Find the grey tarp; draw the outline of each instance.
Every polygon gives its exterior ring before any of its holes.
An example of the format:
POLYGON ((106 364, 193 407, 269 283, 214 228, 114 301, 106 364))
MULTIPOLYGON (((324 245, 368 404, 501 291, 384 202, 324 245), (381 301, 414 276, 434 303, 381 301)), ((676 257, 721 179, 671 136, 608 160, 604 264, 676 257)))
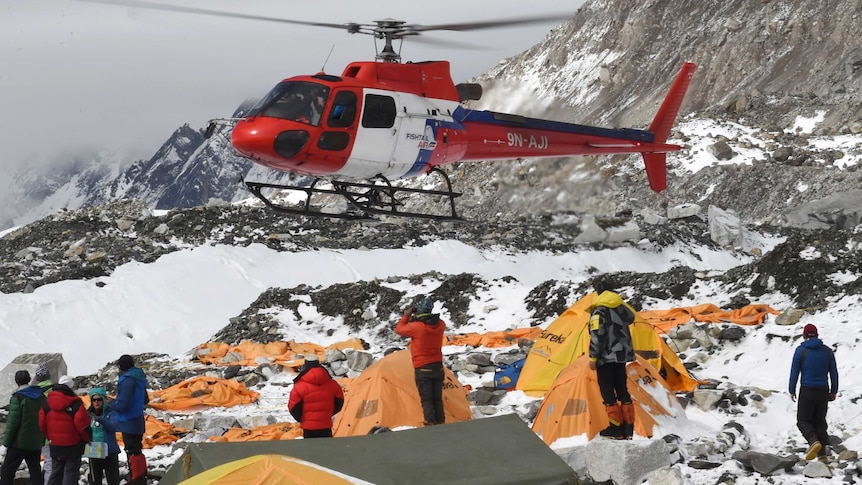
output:
POLYGON ((169 468, 159 485, 172 485, 198 473, 228 462, 260 454, 277 454, 293 456, 379 485, 396 484, 453 484, 490 485, 515 484, 556 485, 579 483, 572 469, 558 456, 515 414, 442 425, 355 437, 224 443, 198 443, 189 445, 182 456, 169 468))

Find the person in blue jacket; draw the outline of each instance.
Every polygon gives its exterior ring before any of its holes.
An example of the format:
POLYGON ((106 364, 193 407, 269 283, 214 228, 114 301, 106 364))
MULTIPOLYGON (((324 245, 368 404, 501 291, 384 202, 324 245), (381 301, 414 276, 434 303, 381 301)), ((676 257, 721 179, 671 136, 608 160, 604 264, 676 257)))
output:
POLYGON ((144 410, 149 401, 147 391, 147 378, 143 371, 135 365, 133 358, 129 355, 122 355, 117 362, 119 373, 116 398, 109 403, 114 415, 113 419, 116 424, 117 431, 121 432, 128 461, 130 473, 130 479, 126 484, 131 485, 146 484, 147 467, 142 444, 145 427, 144 410))
POLYGON ((89 391, 91 406, 87 409, 91 419, 92 443, 105 443, 107 447, 107 456, 103 458, 89 457, 89 484, 94 485, 103 483, 103 476, 107 481, 107 485, 119 485, 120 479, 118 458, 120 450, 116 437, 117 430, 113 421, 114 416, 107 400, 107 394, 104 388, 98 387, 89 391))
POLYGON ((809 445, 805 458, 810 461, 819 456, 821 461, 826 461, 826 448, 829 438, 826 419, 829 401, 835 400, 838 390, 838 371, 833 351, 819 339, 817 327, 812 324, 806 324, 803 331, 804 340, 795 351, 791 367, 789 386, 789 392, 793 401, 797 401, 796 394, 797 383, 801 373, 797 413, 797 426, 809 445))

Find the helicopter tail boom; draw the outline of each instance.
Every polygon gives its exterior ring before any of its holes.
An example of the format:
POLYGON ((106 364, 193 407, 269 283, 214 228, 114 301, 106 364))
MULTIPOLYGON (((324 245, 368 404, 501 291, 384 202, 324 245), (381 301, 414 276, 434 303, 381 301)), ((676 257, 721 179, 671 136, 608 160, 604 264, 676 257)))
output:
MULTIPOLYGON (((669 136, 692 77, 696 69, 696 64, 687 61, 682 67, 663 102, 649 127, 649 131, 654 133, 654 142, 664 144, 669 136)), ((650 186, 655 192, 660 192, 667 187, 666 152, 642 152, 646 171, 650 186)))

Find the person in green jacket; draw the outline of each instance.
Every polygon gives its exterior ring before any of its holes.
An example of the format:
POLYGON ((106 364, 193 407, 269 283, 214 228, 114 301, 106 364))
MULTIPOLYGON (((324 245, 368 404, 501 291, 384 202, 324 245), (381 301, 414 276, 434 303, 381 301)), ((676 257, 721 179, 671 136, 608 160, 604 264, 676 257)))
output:
POLYGON ((29 372, 25 370, 18 370, 15 375, 15 381, 19 388, 10 398, 7 426, 3 438, 3 444, 7 449, 6 456, 0 468, 0 485, 13 485, 15 474, 22 461, 26 462, 30 475, 30 483, 37 485, 43 485, 43 478, 40 465, 41 449, 45 442, 45 438, 39 429, 39 412, 45 399, 42 389, 36 385, 28 385, 31 378, 29 372))

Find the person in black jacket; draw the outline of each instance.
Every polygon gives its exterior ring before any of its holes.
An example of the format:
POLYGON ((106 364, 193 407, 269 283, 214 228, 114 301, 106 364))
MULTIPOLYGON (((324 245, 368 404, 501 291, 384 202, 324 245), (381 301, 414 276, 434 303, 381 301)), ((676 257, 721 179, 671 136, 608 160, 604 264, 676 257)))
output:
POLYGON ((636 360, 629 328, 635 317, 635 311, 615 292, 612 283, 606 279, 596 279, 593 284, 596 295, 594 302, 590 307, 591 317, 589 322, 590 338, 589 356, 591 369, 595 370, 597 379, 609 422, 609 426, 600 432, 601 436, 614 439, 632 439, 634 427, 634 408, 631 397, 627 389, 626 363, 636 360))

